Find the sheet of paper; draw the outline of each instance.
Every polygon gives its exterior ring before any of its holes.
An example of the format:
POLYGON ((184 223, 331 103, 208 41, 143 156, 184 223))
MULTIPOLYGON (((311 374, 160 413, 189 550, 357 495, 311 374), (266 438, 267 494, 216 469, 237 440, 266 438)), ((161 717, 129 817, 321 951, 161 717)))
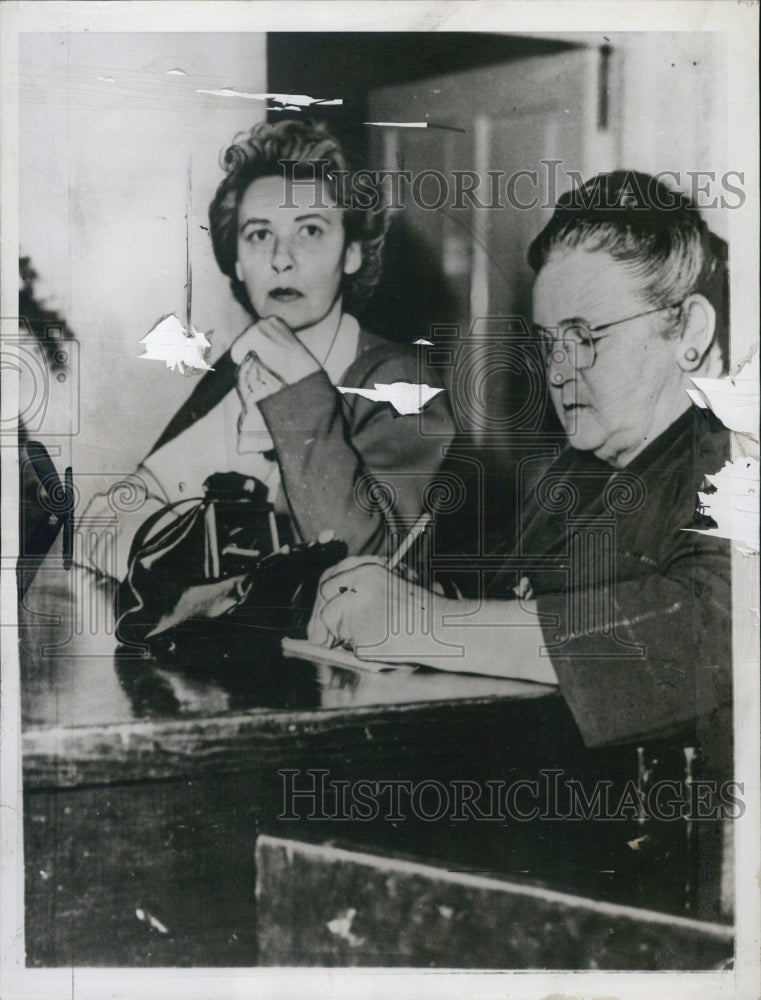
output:
POLYGON ((299 640, 286 637, 282 642, 283 653, 286 657, 302 659, 356 669, 367 672, 376 673, 388 671, 400 671, 409 672, 415 668, 408 664, 398 664, 372 660, 363 660, 356 657, 354 653, 342 647, 331 648, 306 640, 299 640))

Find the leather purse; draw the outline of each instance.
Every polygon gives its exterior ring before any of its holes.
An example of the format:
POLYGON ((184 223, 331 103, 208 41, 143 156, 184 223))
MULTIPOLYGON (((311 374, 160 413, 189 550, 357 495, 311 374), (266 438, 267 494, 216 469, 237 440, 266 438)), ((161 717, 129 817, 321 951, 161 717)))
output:
POLYGON ((307 545, 279 546, 273 506, 267 501, 267 489, 259 480, 236 473, 213 474, 204 484, 204 497, 170 504, 149 517, 136 534, 130 550, 127 575, 117 588, 115 604, 117 638, 123 646, 141 647, 143 654, 197 659, 200 649, 213 656, 250 653, 252 640, 304 635, 322 572, 346 556, 346 543, 334 540, 307 545))

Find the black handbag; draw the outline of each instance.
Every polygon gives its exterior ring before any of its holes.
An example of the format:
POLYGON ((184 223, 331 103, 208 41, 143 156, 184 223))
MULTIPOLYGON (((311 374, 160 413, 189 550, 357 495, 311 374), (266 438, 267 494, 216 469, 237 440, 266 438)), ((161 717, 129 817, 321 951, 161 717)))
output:
POLYGON ((130 548, 127 574, 116 592, 116 635, 122 646, 142 647, 143 654, 196 659, 200 657, 250 653, 252 640, 278 641, 284 635, 303 636, 316 595, 319 578, 325 570, 346 556, 347 547, 341 540, 280 547, 273 507, 267 500, 267 489, 259 480, 236 473, 214 474, 205 481, 203 498, 175 502, 154 513, 139 529, 130 548))

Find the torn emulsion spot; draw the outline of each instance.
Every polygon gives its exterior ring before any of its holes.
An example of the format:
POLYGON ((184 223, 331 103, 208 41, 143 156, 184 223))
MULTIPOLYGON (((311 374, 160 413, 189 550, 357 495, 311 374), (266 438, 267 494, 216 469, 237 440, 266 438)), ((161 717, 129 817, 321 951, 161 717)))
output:
POLYGON ((336 386, 337 390, 342 393, 353 393, 374 401, 390 403, 400 415, 407 415, 420 413, 426 404, 438 394, 444 390, 440 388, 433 388, 424 383, 420 384, 401 382, 396 382, 389 384, 375 383, 374 389, 355 388, 336 386))
POLYGON ((139 355, 141 359, 164 361, 169 370, 183 374, 195 374, 205 370, 212 370, 205 360, 212 346, 206 335, 192 327, 187 332, 176 315, 171 314, 162 318, 140 342, 145 348, 145 354, 139 355))
POLYGON ((687 392, 692 402, 699 407, 711 409, 728 429, 748 436, 758 444, 759 404, 759 378, 755 359, 758 349, 757 344, 748 356, 735 371, 723 378, 717 379, 694 378, 692 381, 696 388, 687 392))
POLYGON ((363 125, 379 127, 392 127, 413 128, 424 129, 429 127, 428 122, 363 122, 363 125))
POLYGON ((462 128, 454 126, 426 121, 424 122, 411 122, 390 121, 386 122, 363 122, 362 124, 366 126, 379 127, 402 128, 429 129, 437 129, 455 132, 465 134, 466 130, 462 128))
POLYGON ((643 844, 647 843, 650 839, 648 835, 645 835, 626 842, 627 846, 635 851, 639 851, 643 844))
POLYGON ((236 90, 232 88, 223 88, 215 90, 200 89, 195 92, 214 96, 240 98, 252 100, 272 101, 277 104, 304 107, 315 105, 328 106, 343 105, 343 99, 328 99, 314 98, 307 95, 267 93, 250 93, 236 90))
POLYGON ((364 943, 364 938, 357 937, 351 930, 352 923, 357 912, 355 908, 350 908, 327 923, 328 930, 335 936, 345 941, 352 947, 357 947, 364 943))
POLYGON ((709 493, 698 492, 698 496, 702 511, 717 523, 717 528, 701 529, 682 529, 734 540, 743 554, 750 555, 759 552, 759 459, 751 457, 741 457, 726 463, 716 475, 705 475, 708 481, 717 491, 709 493))
POLYGON ((135 915, 137 919, 148 924, 152 928, 162 934, 168 934, 169 930, 160 920, 150 913, 138 907, 135 911, 135 915))
POLYGON ((167 71, 165 75, 174 75, 187 76, 187 72, 180 68, 174 68, 167 71))
POLYGON ((434 346, 433 342, 424 338, 420 338, 413 342, 413 346, 434 346))

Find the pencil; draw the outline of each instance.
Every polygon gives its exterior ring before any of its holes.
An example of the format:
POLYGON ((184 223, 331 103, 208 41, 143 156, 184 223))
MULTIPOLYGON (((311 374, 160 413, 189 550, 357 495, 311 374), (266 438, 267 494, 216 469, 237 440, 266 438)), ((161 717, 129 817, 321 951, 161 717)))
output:
MULTIPOLYGON (((427 512, 422 515, 405 536, 401 543, 394 553, 388 559, 385 565, 386 569, 390 571, 395 569, 417 539, 423 532, 431 520, 431 514, 427 512)), ((331 636, 329 649, 333 649, 342 645, 342 641, 336 636, 331 636)), ((350 588, 343 587, 339 588, 341 593, 345 592, 350 588)))
POLYGON ((427 526, 431 520, 431 514, 425 511, 407 534, 397 549, 389 558, 386 563, 386 569, 391 570, 396 568, 411 547, 427 526))

